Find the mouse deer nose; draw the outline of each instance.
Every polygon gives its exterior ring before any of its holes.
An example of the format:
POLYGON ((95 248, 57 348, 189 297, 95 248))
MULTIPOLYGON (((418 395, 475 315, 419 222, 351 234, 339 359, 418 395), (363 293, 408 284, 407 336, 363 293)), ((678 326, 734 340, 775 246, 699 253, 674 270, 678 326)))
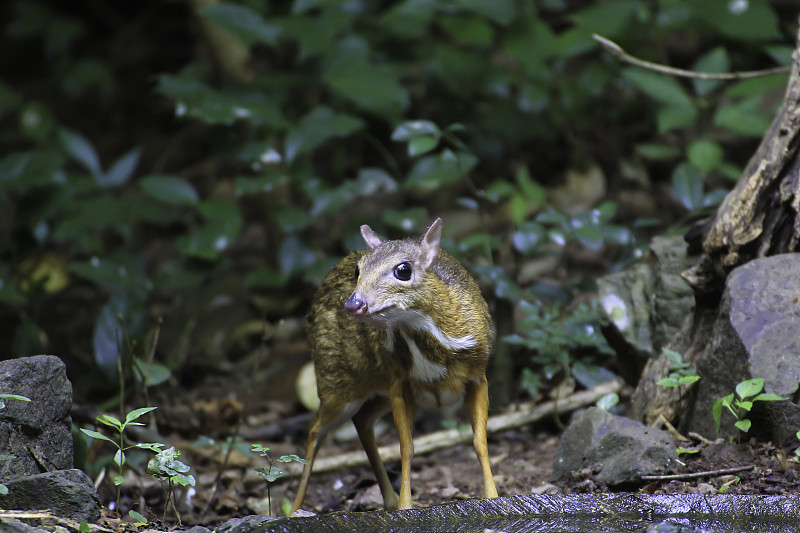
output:
POLYGON ((347 313, 352 316, 357 317, 362 316, 366 314, 368 310, 368 306, 366 302, 360 299, 358 294, 354 292, 346 302, 345 301, 344 307, 347 313))

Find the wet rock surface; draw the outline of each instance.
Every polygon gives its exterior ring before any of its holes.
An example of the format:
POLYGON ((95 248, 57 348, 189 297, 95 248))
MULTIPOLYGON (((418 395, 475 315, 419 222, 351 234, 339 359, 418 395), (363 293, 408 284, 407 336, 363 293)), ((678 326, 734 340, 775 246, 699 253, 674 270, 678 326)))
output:
POLYGON ((429 508, 393 512, 341 513, 311 517, 256 521, 253 528, 236 530, 270 533, 333 531, 383 532, 396 531, 410 532, 479 531, 486 529, 501 529, 505 531, 705 531, 748 531, 781 532, 797 531, 797 521, 800 517, 800 500, 796 497, 762 496, 697 495, 667 496, 628 494, 604 494, 600 495, 521 495, 488 500, 474 500, 445 504, 429 508))
POLYGON ((677 466, 676 444, 673 438, 663 430, 647 427, 636 421, 614 415, 600 409, 592 407, 580 414, 568 427, 561 438, 551 478, 555 481, 567 479, 572 475, 582 479, 590 476, 609 486, 617 486, 639 482, 642 475, 666 473, 677 466))
MULTIPOLYGON (((697 359, 697 371, 701 378, 696 387, 696 399, 690 407, 684 426, 687 430, 706 435, 715 435, 716 429, 712 414, 712 405, 716 400, 733 392, 737 384, 750 378, 764 378, 764 392, 780 395, 789 400, 781 402, 757 402, 751 417, 753 424, 752 433, 761 433, 779 444, 796 442, 795 434, 800 424, 800 406, 795 402, 800 382, 800 336, 800 254, 784 254, 754 260, 736 269, 728 276, 717 319, 707 350, 697 359)), ((737 420, 724 414, 719 434, 736 437, 740 431, 732 425, 737 420)))

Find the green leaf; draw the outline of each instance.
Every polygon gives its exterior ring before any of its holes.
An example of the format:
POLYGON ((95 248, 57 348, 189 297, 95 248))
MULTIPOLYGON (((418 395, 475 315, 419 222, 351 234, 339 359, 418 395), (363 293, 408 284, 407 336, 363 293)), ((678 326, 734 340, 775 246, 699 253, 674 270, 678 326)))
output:
POLYGON ((90 141, 76 132, 66 129, 62 129, 59 133, 59 139, 62 147, 68 154, 85 168, 97 179, 102 176, 102 172, 99 157, 90 141))
POLYGON ((97 421, 109 426, 113 427, 117 429, 122 429, 122 422, 114 416, 108 414, 104 414, 98 417, 97 416, 97 421))
POLYGON ((579 10, 570 17, 582 28, 591 33, 596 33, 612 39, 624 36, 636 27, 647 21, 649 14, 644 4, 635 0, 619 0, 611 2, 599 2, 579 10))
POLYGON ((323 74, 323 78, 340 96, 349 100, 368 111, 392 118, 401 114, 409 105, 409 98, 406 88, 399 82, 399 74, 387 65, 374 63, 369 57, 370 52, 367 43, 359 38, 351 36, 342 40, 323 74))
POLYGON ((278 175, 260 176, 241 176, 236 178, 235 183, 235 193, 237 197, 240 196, 270 192, 279 187, 285 184, 289 181, 288 176, 284 174, 276 174, 278 175))
POLYGON ((66 178, 62 169, 66 158, 56 149, 38 149, 28 151, 11 153, 0 159, 0 192, 11 190, 22 192, 34 187, 54 186, 64 182, 66 178))
POLYGON ((428 152, 436 148, 439 143, 439 138, 431 136, 429 137, 416 137, 410 140, 408 144, 408 154, 411 158, 428 152))
POLYGON ((677 365, 683 365, 682 356, 679 352, 666 348, 662 348, 662 353, 672 364, 673 369, 677 365))
POLYGON ((210 5, 199 10, 200 15, 242 40, 248 47, 256 43, 264 43, 275 47, 281 34, 281 27, 267 24, 260 14, 246 7, 239 5, 221 3, 210 5))
POLYGON ((134 510, 130 510, 129 512, 129 516, 133 519, 136 526, 138 526, 143 525, 148 523, 148 520, 142 515, 134 510))
POLYGON ((117 187, 128 182, 133 175, 139 160, 140 154, 140 149, 134 149, 119 158, 112 166, 107 173, 96 176, 96 180, 99 186, 104 187, 117 187))
POLYGON ((282 276, 289 276, 295 273, 303 271, 310 267, 316 262, 317 258, 313 250, 304 243, 296 236, 293 235, 286 238, 280 246, 279 255, 279 260, 282 276))
POLYGON ((422 137, 441 137, 441 132, 438 126, 433 122, 425 120, 410 120, 402 123, 396 127, 391 136, 392 141, 409 141, 415 138, 422 137))
POLYGON ((145 407, 143 408, 139 408, 134 410, 130 412, 126 415, 126 422, 130 422, 140 417, 145 414, 157 409, 157 407, 145 407))
POLYGON ((679 385, 683 386, 688 385, 690 385, 700 380, 702 378, 698 375, 686 375, 688 376, 683 376, 679 378, 679 385))
POLYGON ((285 455, 281 456, 277 459, 278 462, 282 462, 286 463, 291 462, 297 462, 303 464, 308 464, 308 461, 294 454, 285 455))
POLYGON ((515 172, 515 180, 520 190, 533 207, 539 207, 544 206, 546 201, 546 193, 543 187, 532 179, 527 165, 520 165, 515 172))
POLYGON ((438 154, 427 156, 419 159, 409 173, 405 183, 405 188, 418 188, 424 191, 434 190, 447 184, 455 182, 465 176, 477 165, 478 161, 473 154, 465 152, 455 153, 449 150, 445 150, 438 154))
POLYGON ((596 227, 588 225, 582 225, 573 230, 575 236, 582 245, 587 248, 594 251, 598 251, 603 248, 604 240, 604 236, 596 227))
POLYGON ((758 401, 784 401, 788 399, 775 394, 769 393, 762 393, 753 398, 753 402, 758 401))
MULTIPOLYGON (((692 68, 697 72, 712 73, 726 73, 730 71, 730 62, 725 48, 721 47, 716 47, 696 61, 692 68)), ((692 82, 696 93, 700 96, 705 96, 721 85, 723 80, 713 80, 693 79, 692 82)))
POLYGON ((692 106, 685 106, 669 105, 658 109, 656 116, 657 124, 659 133, 665 133, 677 129, 685 128, 695 123, 698 117, 698 109, 692 106))
POLYGON ((743 381, 737 385, 735 390, 738 397, 742 399, 757 395, 759 393, 763 390, 764 382, 764 378, 754 378, 752 379, 743 381))
POLYGON ((332 138, 346 136, 362 128, 364 123, 359 118, 343 113, 337 113, 329 108, 319 105, 303 117, 297 125, 288 134, 285 142, 286 158, 287 162, 293 161, 297 156, 310 151, 332 138))
POLYGON ((781 38, 778 17, 774 9, 767 0, 728 1, 712 0, 702 0, 685 3, 686 7, 694 12, 696 16, 708 24, 723 36, 741 41, 763 41, 781 38))
POLYGON ((118 449, 114 456, 114 463, 118 465, 118 467, 122 468, 126 461, 126 457, 124 452, 122 449, 118 449))
POLYGON ((687 160, 696 167, 703 173, 707 173, 718 166, 722 162, 724 155, 722 147, 717 142, 701 139, 692 143, 687 150, 687 160))
POLYGON ((114 440, 96 431, 82 428, 80 428, 80 431, 92 438, 102 440, 108 441, 116 446, 118 444, 114 440))
POLYGON ((743 432, 748 432, 751 426, 751 421, 748 419, 744 419, 738 421, 734 423, 735 428, 736 427, 743 432))
POLYGON ((184 180, 176 177, 163 175, 150 175, 140 180, 139 182, 143 190, 149 195, 155 199, 168 204, 181 205, 196 205, 200 200, 198 193, 192 185, 184 180))
POLYGON ((515 248, 521 253, 525 255, 530 255, 536 252, 540 244, 546 241, 547 236, 546 231, 540 224, 533 222, 524 222, 518 226, 518 230, 514 233, 512 241, 515 248))
POLYGON ((480 0, 454 0, 451 4, 455 7, 465 11, 469 11, 484 16, 501 25, 506 26, 512 23, 516 17, 516 9, 514 0, 494 0, 490 1, 480 0))
POLYGON ((778 91, 782 94, 787 85, 788 79, 788 74, 776 74, 778 75, 765 76, 741 80, 729 85, 723 94, 728 97, 735 98, 746 97, 756 95, 763 95, 771 91, 778 91))
POLYGON ((115 379, 117 375, 117 361, 122 340, 122 330, 126 329, 128 335, 138 334, 138 329, 142 326, 144 317, 143 300, 144 294, 131 291, 116 291, 102 308, 95 324, 92 339, 95 360, 97 364, 109 378, 115 379))
POLYGON ((624 77, 634 86, 658 102, 672 107, 685 108, 689 108, 694 107, 692 99, 688 96, 679 82, 674 78, 664 75, 636 68, 628 68, 623 71, 624 77))
POLYGON ((699 208, 703 206, 703 197, 704 177, 696 167, 688 163, 684 162, 677 166, 673 172, 672 180, 674 191, 685 208, 691 211, 699 208))
POLYGON ((0 394, 0 399, 11 400, 24 401, 29 402, 32 400, 29 398, 24 396, 13 394, 0 394))
POLYGON ((9 491, 9 490, 5 484, 0 483, 0 496, 7 495, 9 491))
POLYGON ((198 209, 205 219, 205 225, 187 236, 180 237, 176 242, 178 250, 185 255, 192 257, 211 261, 216 260, 234 243, 240 232, 243 224, 243 220, 237 205, 220 199, 211 199, 198 204, 198 209))
POLYGON ((714 124, 739 134, 760 138, 770 125, 771 119, 760 109, 762 98, 760 94, 744 99, 738 103, 719 107, 716 112, 713 119, 714 124))
POLYGON ((607 411, 619 403, 619 397, 616 393, 612 393, 604 396, 597 401, 595 405, 602 410, 607 411))
POLYGON ((386 209, 382 215, 382 221, 392 227, 397 228, 406 233, 410 233, 421 227, 429 216, 426 208, 421 206, 401 210, 393 209, 386 209))
POLYGON ((475 17, 453 16, 441 16, 437 18, 437 23, 452 37, 454 41, 464 45, 470 45, 480 47, 488 47, 494 42, 494 29, 486 20, 475 17))

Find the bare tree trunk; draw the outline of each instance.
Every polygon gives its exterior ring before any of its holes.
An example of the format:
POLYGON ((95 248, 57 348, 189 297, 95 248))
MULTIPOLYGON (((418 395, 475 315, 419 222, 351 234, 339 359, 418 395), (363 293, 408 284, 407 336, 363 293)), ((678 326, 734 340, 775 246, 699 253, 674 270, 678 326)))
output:
MULTIPOLYGON (((729 272, 755 258, 800 251, 800 34, 798 34, 796 49, 793 55, 793 64, 783 103, 755 153, 750 160, 735 188, 728 194, 713 218, 695 225, 685 236, 691 248, 703 250, 698 263, 682 275, 695 292, 695 309, 671 341, 670 347, 682 354, 684 361, 693 363, 706 348, 717 313, 717 307, 729 272)), ((661 415, 675 423, 685 400, 680 389, 670 389, 656 386, 655 382, 669 373, 669 362, 662 356, 646 365, 633 399, 632 416, 651 424, 661 415)))

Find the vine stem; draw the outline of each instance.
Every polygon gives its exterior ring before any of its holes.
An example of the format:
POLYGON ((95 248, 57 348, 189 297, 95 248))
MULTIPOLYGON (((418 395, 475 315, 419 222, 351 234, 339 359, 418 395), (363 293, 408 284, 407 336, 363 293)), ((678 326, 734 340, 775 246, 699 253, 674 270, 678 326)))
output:
POLYGON ((600 44, 603 48, 614 56, 623 61, 646 69, 673 76, 706 80, 735 80, 753 78, 790 72, 790 66, 781 66, 767 69, 752 71, 741 71, 726 73, 716 73, 700 72, 673 67, 641 59, 631 55, 615 42, 597 34, 592 34, 593 39, 600 44))

